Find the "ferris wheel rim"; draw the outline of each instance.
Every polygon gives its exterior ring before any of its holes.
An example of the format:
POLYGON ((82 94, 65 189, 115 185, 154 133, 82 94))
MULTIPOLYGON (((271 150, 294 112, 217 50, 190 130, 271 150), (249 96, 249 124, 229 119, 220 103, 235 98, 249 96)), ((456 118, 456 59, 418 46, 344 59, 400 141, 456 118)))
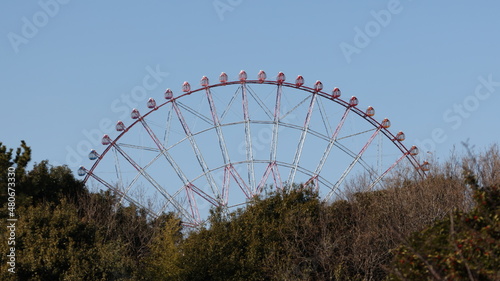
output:
MULTIPOLYGON (((425 177, 429 164, 425 160, 421 166, 415 155, 419 152, 414 145, 409 150, 402 142, 406 136, 401 132, 395 135, 388 129, 390 122, 387 118, 380 122, 373 118, 374 110, 370 105, 366 111, 358 108, 358 100, 354 96, 349 100, 340 99, 340 91, 336 87, 331 95, 324 91, 322 83, 318 80, 314 87, 304 86, 302 76, 297 77, 296 84, 284 81, 284 74, 280 72, 277 80, 266 80, 261 78, 259 72, 259 80, 246 80, 246 72, 244 80, 223 81, 209 86, 207 77, 202 78, 202 87, 192 90, 188 82, 184 82, 183 93, 175 97, 169 88, 165 94, 166 101, 157 106, 153 98, 148 99, 147 107, 151 109, 142 115, 134 107, 131 117, 135 120, 126 126, 119 120, 115 129, 120 132, 116 138, 112 139, 106 134, 102 142, 106 147, 100 155, 92 150, 96 157, 88 155, 90 159, 95 161, 89 171, 81 166, 78 172, 81 176, 85 175, 83 182, 86 183, 92 177, 109 188, 113 189, 112 185, 99 177, 94 172, 101 162, 112 148, 117 158, 117 151, 138 171, 131 184, 127 183, 127 187, 120 201, 126 200, 134 204, 138 204, 128 193, 135 180, 141 176, 153 186, 166 199, 166 203, 162 204, 160 213, 168 207, 175 209, 188 220, 184 224, 198 225, 202 222, 198 208, 195 201, 195 193, 210 203, 215 202, 217 206, 224 206, 229 209, 232 205, 237 206, 245 203, 228 205, 227 193, 229 189, 225 178, 220 191, 212 177, 215 171, 235 165, 248 165, 248 182, 242 179, 240 175, 236 172, 243 183, 252 186, 249 190, 252 196, 261 194, 263 184, 267 184, 268 178, 271 173, 276 185, 283 188, 283 184, 293 184, 296 171, 306 175, 311 178, 304 184, 308 185, 312 182, 317 188, 319 184, 326 186, 330 190, 324 200, 328 200, 332 194, 338 195, 337 190, 356 163, 361 163, 365 172, 369 173, 372 184, 365 190, 369 190, 381 180, 386 174, 402 160, 406 158, 420 176, 425 177), (192 113, 196 111, 187 105, 183 106, 183 98, 206 90, 207 98, 212 99, 212 88, 238 85, 237 89, 222 115, 218 116, 215 109, 209 100, 213 121, 209 119, 210 114, 199 113, 194 116, 208 123, 210 127, 197 131, 193 134, 185 130, 189 128, 183 118, 178 106, 192 113), (149 150, 160 152, 146 165, 139 165, 122 150, 127 144, 118 141, 126 134, 140 121, 145 129, 159 148, 143 147, 149 150), (167 148, 161 143, 149 125, 158 125, 151 120, 146 119, 150 114, 165 106, 172 105, 169 115, 174 111, 184 129, 186 136, 167 148), (361 157, 376 135, 387 138, 403 155, 395 162, 383 173, 378 173, 368 164, 361 157), (250 120, 248 116, 248 105, 245 99, 247 91, 259 103, 260 98, 253 96, 253 89, 248 85, 272 85, 277 87, 275 110, 274 115, 267 105, 259 105, 271 120, 250 120), (232 161, 225 157, 226 149, 224 139, 221 128, 227 126, 245 124, 247 160, 241 161, 232 161), (168 150, 187 140, 189 140, 203 172, 197 176, 186 177, 183 170, 176 166, 174 159, 170 163, 168 150), (211 169, 206 164, 203 159, 203 155, 192 138, 210 130, 216 131, 219 140, 220 150, 223 154, 224 164, 211 169), (253 158, 252 142, 248 140, 250 133, 246 131, 251 124, 264 124, 273 125, 273 134, 270 146, 270 159, 262 160, 253 158), (308 134, 327 141, 328 145, 314 173, 299 164, 301 157, 303 141, 308 134), (280 161, 276 160, 277 132, 280 127, 286 127, 302 131, 293 161, 280 161), (146 170, 163 154, 183 183, 182 187, 168 190, 158 183, 146 170), (334 185, 321 174, 323 166, 333 146, 337 147, 349 156, 354 159, 334 185), (347 136, 337 137, 349 112, 354 112, 357 116, 362 118, 369 124, 370 130, 356 132, 347 136), (280 100, 283 87, 290 88, 307 94, 303 100, 282 116, 280 112, 280 100), (331 135, 332 127, 328 117, 321 113, 321 101, 334 102, 346 110, 332 137, 331 135), (242 96, 244 121, 221 123, 239 90, 242 96), (327 118, 327 123, 323 120, 326 130, 326 134, 309 128, 307 119, 312 112, 314 101, 318 95, 319 110, 322 118, 327 118), (349 137, 355 136, 370 131, 375 131, 358 154, 346 147, 340 140, 349 137), (280 121, 309 99, 311 99, 306 118, 304 126, 280 121), (205 175, 208 185, 214 184, 215 190, 211 185, 212 193, 207 193, 192 184, 205 175), (256 187, 254 164, 269 164, 256 187), (278 167, 290 168, 290 174, 287 181, 282 181, 278 167), (182 191, 186 191, 187 195, 179 201, 175 198, 182 191), (302 78, 302 83, 298 83, 299 78, 302 78), (81 169, 86 174, 80 174, 81 169), (204 197, 200 192, 209 197, 204 197), (252 182, 250 175, 254 177, 252 182), (189 206, 185 205, 189 200, 189 206), (168 99, 166 93, 170 94, 168 99), (278 78, 282 75, 283 79, 278 78), (371 180, 376 177, 375 181, 371 180)), ((152 215, 157 216, 156 210, 149 210, 152 215)), ((166 132, 170 130, 167 120, 166 132)), ((229 177, 233 176, 229 170, 229 177)), ((236 183, 241 186, 235 177, 236 183)), ((120 187, 117 192, 122 192, 120 187)), ((140 202, 139 206, 143 206, 140 202)))
POLYGON ((173 102, 190 95, 208 89, 232 85, 251 84, 263 84, 287 87, 318 95, 330 101, 332 101, 351 111, 368 122, 375 128, 380 127, 380 132, 396 146, 406 157, 419 174, 425 177, 426 174, 415 156, 411 154, 404 144, 396 139, 396 136, 387 128, 382 127, 381 123, 371 116, 368 115, 356 105, 352 106, 346 101, 339 97, 334 98, 329 94, 322 90, 318 90, 304 85, 298 85, 290 82, 270 80, 247 80, 243 81, 239 80, 233 80, 204 86, 194 89, 172 98, 157 106, 151 109, 146 113, 142 115, 128 126, 114 139, 111 142, 95 161, 91 168, 87 172, 83 181, 85 183, 87 182, 90 176, 103 158, 118 140, 140 121, 159 109, 173 102))

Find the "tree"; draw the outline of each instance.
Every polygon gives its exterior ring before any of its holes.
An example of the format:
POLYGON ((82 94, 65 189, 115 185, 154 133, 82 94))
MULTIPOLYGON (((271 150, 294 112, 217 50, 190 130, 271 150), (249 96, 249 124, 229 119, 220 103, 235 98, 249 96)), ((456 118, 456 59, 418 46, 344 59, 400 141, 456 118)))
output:
POLYGON ((466 166, 465 170, 465 181, 473 190, 473 198, 476 206, 469 212, 456 211, 444 219, 439 221, 423 231, 413 234, 405 244, 394 250, 396 254, 394 259, 391 279, 396 280, 500 280, 500 184, 484 187, 480 187, 474 174, 466 166))
POLYGON ((314 230, 317 226, 321 205, 317 194, 308 189, 305 188, 287 191, 276 191, 266 198, 256 198, 243 210, 236 211, 227 216, 219 209, 213 210, 210 220, 210 228, 193 232, 180 245, 181 254, 178 265, 182 268, 179 280, 266 280, 280 278, 284 278, 283 273, 292 276, 313 276, 318 267, 313 257, 315 253, 313 244, 318 240, 314 237, 320 232, 314 230))
MULTIPOLYGON (((0 142, 0 198, 2 206, 7 203, 7 192, 8 178, 13 178, 14 182, 13 181, 15 191, 24 178, 26 173, 26 169, 27 165, 31 159, 31 148, 26 145, 25 141, 21 141, 21 146, 16 149, 15 157, 13 159, 13 148, 7 149, 7 147, 0 142), (9 172, 11 176, 7 176, 9 172), (14 169, 13 171, 10 169, 14 169)), ((0 211, 0 217, 4 217, 6 208, 2 208, 2 211, 0 211)))
POLYGON ((161 216, 154 221, 158 226, 157 230, 154 234, 149 246, 150 253, 141 261, 142 265, 144 271, 142 275, 146 280, 178 280, 180 273, 180 256, 179 245, 183 239, 181 221, 173 214, 167 214, 161 216))
MULTIPOLYGON (((20 208, 21 218, 17 221, 16 228, 15 252, 16 256, 16 273, 12 274, 7 271, 8 265, 4 259, 6 255, 2 255, 2 259, 0 276, 2 280, 125 280, 133 274, 133 264, 131 259, 123 254, 125 246, 119 241, 104 241, 96 226, 90 223, 84 222, 79 218, 76 206, 64 200, 57 204, 52 202, 20 208)), ((1 237, 2 241, 6 241, 8 233, 2 232, 1 237)), ((6 243, 1 243, 2 254, 6 252, 6 243)))

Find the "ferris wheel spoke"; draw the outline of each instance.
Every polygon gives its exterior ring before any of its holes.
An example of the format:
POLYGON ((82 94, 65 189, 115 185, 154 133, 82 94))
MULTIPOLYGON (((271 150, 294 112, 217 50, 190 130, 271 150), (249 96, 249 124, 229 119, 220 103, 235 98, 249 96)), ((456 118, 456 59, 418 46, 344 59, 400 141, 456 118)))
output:
POLYGON ((309 127, 311 117, 316 99, 317 94, 316 92, 312 94, 312 95, 304 124, 294 157, 293 159, 292 168, 290 171, 288 179, 288 184, 290 185, 293 183, 298 165, 301 157, 303 147, 309 127))
POLYGON ((122 174, 119 160, 118 159, 118 154, 116 150, 117 149, 113 149, 114 154, 113 152, 115 163, 115 170, 117 175, 118 185, 118 186, 122 186, 123 185, 122 174))
POLYGON ((343 137, 336 139, 340 141, 341 140, 353 137, 359 135, 364 134, 371 131, 377 130, 377 128, 374 128, 360 132, 345 136, 343 136, 343 137))
POLYGON ((120 147, 124 147, 136 149, 141 150, 148 151, 157 152, 161 151, 158 148, 150 147, 141 146, 135 145, 124 143, 117 143, 120 147))
POLYGON ((190 208, 192 215, 196 225, 201 221, 198 207, 194 196, 193 191, 190 186, 189 185, 185 187, 186 194, 190 208))
MULTIPOLYGON (((201 152, 198 147, 194 138, 175 100, 172 103, 175 111, 188 139, 189 139, 191 146, 194 152, 200 166, 203 172, 210 171, 203 157, 201 152)), ((211 173, 206 173, 206 177, 212 191, 220 201, 222 199, 219 190, 211 173)))
POLYGON ((327 159, 334 144, 336 143, 338 135, 351 109, 350 107, 347 107, 342 117, 337 126, 335 131, 330 139, 321 159, 318 165, 314 174, 314 176, 316 176, 320 174, 325 163, 327 159))
POLYGON ((242 92, 242 96, 243 112, 244 117, 245 139, 246 153, 248 176, 248 181, 250 185, 251 190, 256 190, 255 182, 254 163, 252 140, 251 136, 250 123, 250 119, 248 107, 248 100, 246 84, 242 84, 241 88, 242 92))
POLYGON ((272 169, 271 170, 273 174, 273 176, 274 182, 276 187, 282 190, 283 190, 283 187, 281 178, 278 167, 276 164, 276 162, 275 161, 272 165, 272 169))
MULTIPOLYGON (((180 102, 176 101, 175 100, 175 104, 184 109, 192 114, 196 116, 203 121, 204 121, 209 124, 212 125, 212 120, 208 117, 205 116, 198 111, 180 102)), ((173 106, 175 106, 174 104, 173 106)))
POLYGON ((280 120, 284 119, 290 114, 303 104, 308 100, 312 97, 310 96, 316 95, 316 92, 306 97, 300 102, 287 112, 280 117, 280 120))
MULTIPOLYGON (((93 173, 89 171, 87 171, 89 176, 93 178, 106 187, 110 190, 114 191, 116 193, 122 197, 120 198, 125 198, 128 202, 132 203, 137 206, 145 209, 149 211, 149 209, 144 207, 143 205, 114 186, 110 184, 106 181, 93 173)), ((155 216, 157 215, 151 212, 150 213, 155 216)))
POLYGON ((248 199, 249 199, 255 195, 252 191, 245 183, 245 182, 236 170, 232 164, 228 165, 230 166, 226 166, 226 169, 233 178, 236 183, 240 188, 247 198, 248 199))
POLYGON ((320 98, 318 105, 319 104, 318 108, 319 110, 320 115, 322 119, 323 124, 327 135, 331 135, 333 131, 329 121, 328 117, 324 108, 323 102, 322 102, 320 98))
POLYGON ((274 182, 276 188, 283 190, 283 187, 278 167, 275 161, 271 163, 269 163, 259 183, 256 193, 258 194, 261 192, 265 185, 270 174, 272 173, 274 182))
POLYGON ((108 146, 101 154, 91 151, 88 158, 95 161, 89 172, 82 166, 78 171, 79 175, 96 182, 116 193, 119 203, 126 201, 146 209, 152 216, 157 217, 168 211, 177 212, 184 226, 201 226, 208 214, 201 204, 207 202, 209 206, 221 207, 224 214, 229 214, 231 209, 247 204, 251 198, 262 193, 267 185, 277 189, 311 187, 326 200, 343 197, 341 188, 359 171, 363 171, 367 177, 367 190, 377 187, 388 173, 406 158, 422 177, 429 168, 428 161, 422 164, 414 157, 418 152, 415 146, 408 150, 401 142, 405 138, 401 131, 396 136, 386 129, 391 125, 386 118, 381 124, 373 118, 374 110, 371 106, 365 111, 358 109, 358 100, 354 96, 348 101, 340 99, 340 88, 334 88, 330 94, 323 91, 323 84, 318 80, 313 87, 304 85, 304 78, 299 75, 294 82, 287 82, 281 71, 275 79, 268 80, 265 71, 259 71, 256 80, 247 79, 247 72, 241 71, 238 76, 238 80, 228 81, 228 75, 223 72, 219 77, 220 83, 210 85, 207 77, 202 77, 201 88, 191 90, 191 85, 186 81, 182 87, 183 94, 175 97, 169 88, 163 96, 167 101, 158 106, 153 98, 148 99, 147 106, 151 110, 142 117, 136 108, 132 112, 132 119, 139 119, 127 127, 120 120, 116 126, 119 136, 113 141, 105 134, 101 144, 108 146), (348 121, 367 121, 368 127, 355 124, 349 129, 346 124, 352 110, 358 118, 348 121), (233 134, 238 134, 245 142, 245 156, 236 154, 240 148, 238 138, 233 134), (392 154, 394 148, 399 149, 397 160, 388 162, 381 158, 392 154), (382 142, 385 138, 390 139, 394 145, 384 149, 382 154, 382 142), (336 169, 345 160, 344 171, 326 173, 327 169, 336 169), (283 133, 297 136, 296 142, 289 142, 283 133), (329 157, 334 147, 341 157, 329 157), (292 185, 298 179, 305 180, 305 185, 292 185), (167 112, 157 115, 152 113, 161 108, 167 112), (235 107, 235 101, 241 99, 242 107, 235 107), (376 136, 380 136, 378 148, 374 146, 376 136), (330 104, 342 106, 340 110, 332 109, 330 104), (373 152, 378 158, 366 157, 373 152), (131 132, 143 134, 129 137, 131 132), (134 126, 140 126, 139 130, 130 130, 134 126), (258 131, 265 127, 269 132, 258 131), (185 149, 192 149, 187 156, 185 149), (106 153, 109 157, 101 161, 106 153))
POLYGON ((249 88, 246 84, 248 91, 252 97, 257 103, 264 111, 269 118, 272 119, 273 117, 273 115, 271 111, 259 97, 252 89, 250 86, 249 88))
POLYGON ((269 176, 269 172, 272 172, 274 181, 276 187, 281 189, 283 188, 280 175, 276 164, 277 147, 279 127, 280 114, 281 104, 282 88, 282 84, 279 84, 277 88, 276 99, 273 120, 273 124, 272 137, 270 147, 270 153, 269 164, 266 171, 263 176, 259 185, 258 189, 261 190, 266 181, 268 176, 269 176))
POLYGON ((223 174, 222 191, 223 205, 226 206, 227 206, 229 199, 229 194, 230 176, 229 167, 227 166, 225 166, 223 174))
POLYGON ((387 170, 374 180, 366 190, 368 191, 370 190, 380 182, 395 166, 405 158, 406 158, 408 154, 406 153, 405 153, 392 164, 387 170))
MULTIPOLYGON (((141 175, 141 174, 139 171, 134 178, 132 180, 125 190, 125 193, 128 193, 130 189, 134 186, 139 179, 141 175)), ((157 161, 161 156, 164 156, 164 154, 160 152, 160 153, 153 158, 150 162, 143 167, 144 170, 148 169, 151 165, 157 161)), ((174 198, 176 198, 182 190, 184 188, 181 188, 171 195, 174 198)), ((166 208, 164 207, 168 205, 168 202, 167 202, 162 210, 163 210, 166 208)), ((186 183, 185 185, 189 184, 186 179, 186 183)))
POLYGON ((278 85, 276 97, 274 116, 273 123, 273 127, 271 143, 270 154, 270 163, 274 163, 276 160, 277 147, 278 137, 279 127, 280 113, 281 101, 282 89, 282 85, 278 85))
POLYGON ((172 114, 173 108, 171 107, 168 111, 166 123, 164 136, 162 144, 164 145, 162 146, 167 146, 168 144, 169 139, 171 130, 171 126, 172 114))
POLYGON ((212 117, 212 121, 216 131, 218 140, 222 155, 224 163, 225 164, 227 165, 230 161, 230 160, 225 140, 222 131, 221 126, 213 99, 210 89, 206 88, 206 94, 209 104, 212 117))
POLYGON ((220 119, 222 121, 228 113, 229 112, 231 107, 239 93, 239 88, 238 88, 233 95, 230 100, 228 104, 222 113, 220 119))
POLYGON ((382 128, 383 127, 379 127, 371 136, 358 154, 346 169, 340 177, 339 179, 331 191, 327 194, 326 199, 328 200, 330 197, 333 190, 337 190, 342 183, 346 177, 350 172, 352 169, 361 158, 363 154, 370 145, 382 128))
POLYGON ((261 192, 272 170, 272 165, 274 165, 270 163, 266 168, 266 169, 258 185, 256 192, 258 195, 261 192))
MULTIPOLYGON (((127 194, 128 194, 131 189, 135 184, 137 182, 141 175, 140 173, 137 173, 135 177, 132 180, 129 185, 125 188, 124 189, 124 193, 127 194)), ((123 198, 118 202, 116 203, 122 204, 123 202, 123 198)))
POLYGON ((155 181, 153 177, 152 177, 142 168, 124 151, 118 146, 117 145, 112 143, 114 147, 142 176, 161 194, 164 196, 166 200, 172 204, 177 210, 185 215, 186 215, 187 210, 184 209, 164 188, 155 181))
MULTIPOLYGON (((214 168, 208 171, 202 173, 193 178, 192 177, 192 182, 196 182, 200 177, 205 177, 207 173, 212 173, 217 170, 224 169, 223 182, 223 187, 229 187, 229 183, 231 178, 232 178, 243 192, 248 199, 254 196, 255 194, 247 185, 241 176, 235 168, 234 165, 245 163, 249 163, 246 161, 238 161, 240 162, 231 163, 214 168)), ((227 194, 228 190, 223 188, 223 192, 226 192, 226 195, 222 198, 228 199, 227 194)), ((219 205, 225 205, 224 203, 219 205)))
POLYGON ((192 184, 190 184, 189 187, 190 189, 205 200, 211 204, 216 207, 221 206, 221 205, 216 199, 209 195, 199 188, 192 184))
MULTIPOLYGON (((380 174, 380 176, 376 178, 372 184, 366 190, 370 190, 382 180, 394 167, 400 163, 403 159, 408 158, 410 161, 414 159, 413 157, 418 154, 418 149, 416 146, 412 146, 409 150, 405 150, 405 151, 402 156, 397 159, 388 169, 383 172, 385 173, 380 174)), ((403 140, 398 140, 397 137, 392 140, 396 146, 402 146, 401 141, 403 140)), ((401 131, 398 135, 403 133, 401 131)))
MULTIPOLYGON (((206 94, 208 101, 212 117, 213 125, 214 125, 223 159, 224 164, 227 168, 229 162, 230 164, 230 159, 225 141, 221 127, 220 121, 217 112, 213 98, 212 94, 209 88, 206 88, 206 94)), ((224 171, 224 178, 222 186, 222 192, 221 197, 222 203, 226 205, 228 200, 229 182, 230 184, 228 175, 229 171, 226 168, 224 171)))
MULTIPOLYGON (((185 187, 186 186, 190 183, 189 182, 185 174, 180 167, 176 162, 172 156, 171 156, 157 137, 153 130, 151 129, 145 119, 139 116, 139 113, 137 112, 140 122, 143 126, 149 135, 157 146, 160 152, 160 154, 164 156, 179 178, 183 183, 185 187)), ((157 157, 153 160, 155 161, 158 157, 157 157)))

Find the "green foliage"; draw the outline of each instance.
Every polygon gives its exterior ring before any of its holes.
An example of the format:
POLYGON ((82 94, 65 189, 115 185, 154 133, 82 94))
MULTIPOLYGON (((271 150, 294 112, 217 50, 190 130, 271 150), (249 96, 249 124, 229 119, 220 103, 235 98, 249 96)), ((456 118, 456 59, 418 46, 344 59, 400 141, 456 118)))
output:
POLYGON ((16 230, 15 245, 8 245, 6 241, 10 231, 0 231, 0 249, 1 255, 0 280, 131 280, 140 275, 139 258, 148 254, 147 244, 154 226, 147 220, 145 211, 132 206, 124 206, 117 204, 117 198, 108 192, 96 193, 89 193, 81 181, 76 180, 68 167, 64 166, 53 167, 46 160, 35 165, 31 171, 25 171, 30 158, 31 149, 23 141, 13 157, 13 151, 0 144, 0 155, 2 198, 2 212, 5 217, 6 206, 7 172, 9 167, 15 167, 15 205, 16 230), (15 247, 16 261, 16 274, 9 274, 6 254, 10 252, 10 247, 15 247))
POLYGON ((213 214, 210 221, 210 228, 191 233, 181 246, 180 265, 182 269, 179 276, 179 280, 268 280, 276 275, 278 271, 314 271, 316 265, 307 260, 307 251, 311 249, 305 245, 296 249, 304 259, 295 263, 295 268, 281 268, 284 262, 293 261, 295 253, 291 252, 286 246, 286 241, 295 239, 303 235, 299 227, 312 224, 319 218, 319 208, 321 204, 316 194, 308 190, 293 190, 289 192, 277 192, 265 199, 256 198, 244 211, 240 210, 226 217, 218 211, 213 214))
POLYGON ((394 267, 392 279, 411 280, 500 280, 500 186, 480 188, 473 183, 475 207, 472 211, 466 213, 458 212, 452 214, 447 218, 438 222, 425 230, 411 236, 408 243, 395 250, 396 254, 393 265, 394 267))
POLYGON ((84 193, 86 191, 82 182, 75 179, 70 169, 65 166, 52 167, 47 161, 42 161, 34 166, 32 170, 27 173, 23 180, 18 184, 17 191, 21 195, 31 199, 33 205, 42 202, 57 202, 62 198, 68 199, 75 201, 79 193, 84 193))
MULTIPOLYGON (((457 163, 447 163, 423 180, 404 172, 389 179, 385 190, 347 193, 344 200, 324 203, 310 187, 294 185, 283 191, 266 192, 264 197, 253 198, 247 207, 230 213, 220 208, 213 209, 206 227, 187 232, 175 214, 164 214, 157 218, 148 217, 146 210, 133 205, 121 205, 119 196, 109 191, 90 193, 66 166, 53 167, 46 161, 42 161, 27 172, 31 149, 23 142, 15 152, 0 144, 0 174, 3 204, 7 204, 5 198, 7 167, 16 167, 16 275, 7 272, 6 255, 9 251, 7 243, 0 243, 0 280, 378 280, 391 279, 414 280, 499 280, 500 198, 500 155, 497 149, 492 149, 476 162, 466 162, 463 169, 457 169, 457 163), (476 202, 473 209, 470 203, 470 189, 476 202), (488 187, 480 188, 478 183, 488 187)), ((350 190, 365 190, 365 181, 361 180, 350 190)), ((0 241, 7 241, 8 230, 0 232, 0 241)))
MULTIPOLYGON (((15 156, 13 160, 13 148, 7 149, 7 147, 0 142, 0 198, 2 206, 7 200, 7 174, 14 172, 15 176, 14 176, 16 188, 19 184, 24 178, 26 173, 26 169, 27 165, 31 159, 31 148, 26 145, 25 141, 21 141, 21 146, 16 149, 15 156), (9 171, 10 167, 14 168, 14 171, 9 171)), ((1 216, 4 216, 5 210, 3 207, 1 213, 0 211, 1 216)))
POLYGON ((10 167, 15 167, 15 173, 20 175, 24 175, 27 165, 31 159, 31 147, 27 146, 24 140, 21 141, 21 145, 18 149, 17 147, 15 157, 16 158, 12 159, 13 148, 8 149, 0 141, 0 164, 2 179, 4 179, 3 176, 5 176, 5 171, 10 167))
MULTIPOLYGON (((78 216, 77 208, 64 200, 58 204, 46 203, 19 209, 21 216, 16 225, 16 272, 15 276, 7 272, 7 264, 4 260, 5 255, 2 255, 2 259, 0 276, 2 280, 48 280, 115 280, 130 275, 132 262, 122 255, 124 246, 118 241, 107 243, 102 243, 102 238, 98 232, 96 226, 82 221, 78 216)), ((2 253, 6 252, 6 246, 3 242, 1 246, 2 253)), ((2 233, 1 241, 6 241, 6 233, 2 233)))
POLYGON ((146 258, 151 254, 150 245, 154 235, 160 231, 160 226, 164 219, 163 216, 155 220, 148 219, 146 211, 133 205, 125 206, 119 204, 119 198, 114 194, 108 191, 96 193, 92 193, 81 195, 78 204, 78 212, 82 220, 95 225, 101 237, 103 243, 112 243, 119 242, 121 246, 120 253, 132 260, 134 271, 132 276, 143 276, 144 264, 142 260, 146 258))
MULTIPOLYGON (((0 172, 1 204, 7 203, 7 172, 9 167, 15 167, 15 182, 16 204, 19 206, 24 206, 35 205, 41 202, 57 202, 63 198, 75 201, 80 193, 85 193, 86 189, 81 181, 75 179, 70 169, 65 166, 52 167, 46 160, 34 165, 32 171, 26 171, 27 166, 31 158, 31 150, 24 141, 21 141, 21 146, 17 148, 14 159, 12 153, 14 149, 8 149, 0 143, 0 172)), ((2 215, 5 216, 5 208, 2 208, 2 215)))
POLYGON ((182 240, 182 229, 180 220, 172 214, 168 215, 163 215, 156 219, 156 221, 159 225, 158 230, 154 235, 149 246, 150 254, 141 261, 144 269, 142 277, 143 276, 145 280, 177 280, 181 270, 179 266, 180 262, 180 258, 179 245, 182 240))

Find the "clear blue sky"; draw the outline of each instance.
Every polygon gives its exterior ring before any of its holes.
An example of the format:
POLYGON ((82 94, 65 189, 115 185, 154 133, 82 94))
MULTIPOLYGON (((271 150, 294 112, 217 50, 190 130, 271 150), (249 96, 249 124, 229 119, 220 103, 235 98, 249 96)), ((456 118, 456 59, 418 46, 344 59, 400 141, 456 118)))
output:
POLYGON ((234 80, 242 68, 253 78, 261 68, 272 77, 281 70, 291 78, 301 73, 309 84, 321 79, 327 89, 337 86, 347 95, 357 95, 362 106, 374 105, 379 117, 390 117, 394 130, 405 130, 408 144, 419 143, 444 158, 453 147, 467 140, 481 150, 500 139, 497 113, 500 105, 500 2, 496 1, 349 1, 266 1, 262 0, 174 1, 99 1, 42 0, 38 1, 2 1, 0 23, 0 106, 1 110, 0 141, 10 147, 17 147, 22 139, 32 147, 34 163, 48 158, 53 164, 67 164, 75 171, 86 142, 92 142, 96 131, 114 134, 114 130, 105 131, 107 120, 117 121, 137 103, 142 107, 149 96, 161 98, 165 87, 179 91, 184 80, 197 84, 202 75, 215 79, 224 70, 234 80), (132 96, 133 90, 144 85, 143 79, 156 72, 148 82, 147 97, 132 96))

